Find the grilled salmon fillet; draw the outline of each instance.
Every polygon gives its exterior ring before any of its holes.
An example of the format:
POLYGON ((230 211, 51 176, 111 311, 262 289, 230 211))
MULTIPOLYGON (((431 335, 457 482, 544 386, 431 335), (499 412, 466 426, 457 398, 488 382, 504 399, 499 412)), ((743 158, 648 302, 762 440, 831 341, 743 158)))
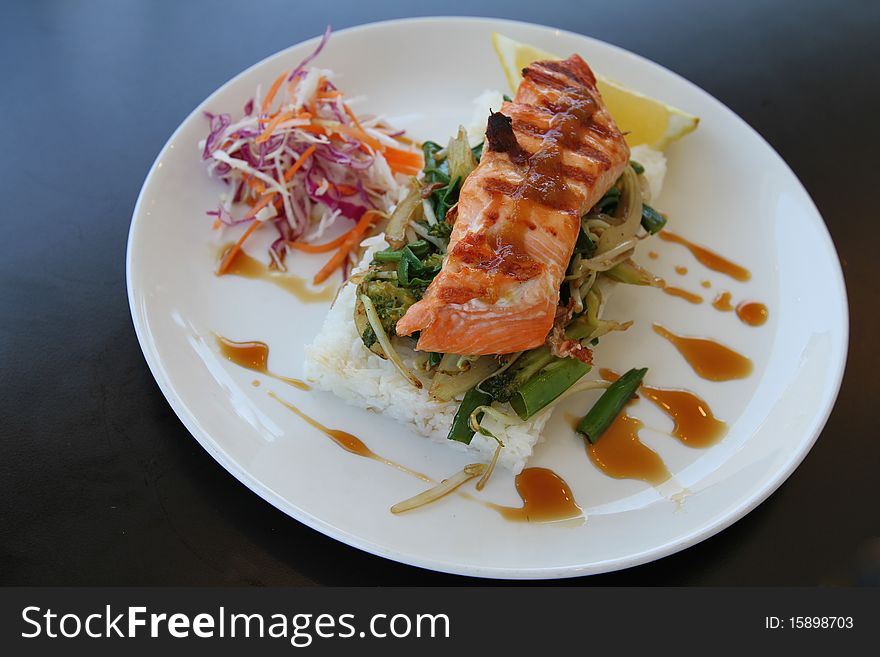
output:
POLYGON ((420 301, 411 306, 395 327, 398 335, 409 335, 419 330, 418 350, 469 355, 511 353, 543 345, 552 326, 559 299, 559 290, 580 229, 580 218, 605 194, 628 164, 630 148, 601 100, 593 73, 582 57, 573 54, 568 60, 535 62, 523 71, 524 78, 513 102, 506 102, 489 117, 484 151, 479 165, 464 181, 458 203, 445 219, 455 221, 444 265, 420 301))

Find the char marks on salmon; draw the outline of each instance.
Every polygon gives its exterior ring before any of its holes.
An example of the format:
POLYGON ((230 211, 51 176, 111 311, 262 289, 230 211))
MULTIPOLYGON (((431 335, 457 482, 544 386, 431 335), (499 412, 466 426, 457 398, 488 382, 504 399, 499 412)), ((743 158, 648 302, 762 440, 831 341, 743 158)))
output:
POLYGON ((444 265, 423 296, 396 324, 397 335, 409 335, 420 330, 418 350, 472 355, 510 353, 543 345, 553 325, 559 298, 559 290, 580 229, 580 218, 607 192, 628 164, 629 152, 626 141, 601 100, 592 70, 577 54, 564 61, 535 62, 523 71, 524 78, 514 99, 489 116, 486 145, 479 166, 465 179, 455 211, 455 221, 444 265))

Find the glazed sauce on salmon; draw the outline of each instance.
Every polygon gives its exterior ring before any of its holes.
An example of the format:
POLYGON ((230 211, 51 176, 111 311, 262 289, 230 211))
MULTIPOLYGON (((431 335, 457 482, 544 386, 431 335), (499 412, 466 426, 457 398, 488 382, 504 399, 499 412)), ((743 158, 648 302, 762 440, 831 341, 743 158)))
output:
POLYGON ((703 378, 714 381, 724 381, 745 378, 753 372, 753 365, 751 360, 735 351, 710 339, 680 336, 673 333, 659 324, 654 324, 653 328, 655 332, 669 341, 681 354, 697 374, 703 378))
POLYGON ((581 517, 583 512, 576 502, 569 486, 558 474, 546 468, 530 467, 522 470, 515 478, 516 489, 523 501, 523 507, 508 507, 490 503, 487 505, 496 510, 507 520, 523 522, 551 522, 581 517))
MULTIPOLYGON (((272 284, 291 294, 304 303, 318 303, 332 301, 335 297, 336 291, 332 285, 316 290, 311 288, 306 280, 287 273, 277 271, 239 250, 226 272, 221 276, 235 276, 255 280, 261 280, 272 284)), ((228 243, 221 248, 219 261, 221 262, 232 245, 228 243)))
POLYGON ((657 234, 662 240, 679 244, 686 247, 699 262, 708 268, 729 276, 739 281, 746 281, 751 278, 751 274, 747 269, 708 249, 692 242, 674 233, 664 230, 657 234))
POLYGON ((419 332, 418 350, 478 355, 519 352, 542 344, 553 324, 561 283, 580 229, 580 217, 595 204, 626 168, 630 154, 626 142, 601 100, 593 74, 584 61, 576 55, 564 61, 536 62, 528 66, 514 101, 506 103, 489 117, 483 155, 476 169, 465 179, 459 197, 448 252, 442 270, 433 280, 423 297, 410 307, 395 327, 398 336, 419 332))
MULTIPOLYGON (((269 348, 266 343, 258 341, 247 341, 237 342, 215 334, 215 339, 221 354, 229 361, 243 368, 260 373, 287 383, 301 390, 310 390, 310 386, 298 379, 281 376, 269 370, 268 366, 269 348)), ((260 385, 257 381, 255 385, 260 385)))

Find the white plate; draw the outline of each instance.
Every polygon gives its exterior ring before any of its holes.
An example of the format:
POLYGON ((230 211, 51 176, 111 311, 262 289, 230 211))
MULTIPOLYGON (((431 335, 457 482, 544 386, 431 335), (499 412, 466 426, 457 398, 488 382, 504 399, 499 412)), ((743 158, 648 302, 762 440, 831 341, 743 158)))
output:
MULTIPOLYGON (((839 388, 846 356, 847 322, 845 290, 837 256, 820 215, 796 177, 766 142, 738 117, 699 88, 652 62, 591 38, 535 25, 486 19, 434 18, 372 24, 335 33, 317 63, 338 72, 347 95, 368 95, 359 110, 385 114, 419 138, 445 141, 459 122, 470 120, 473 98, 486 88, 505 90, 505 82, 489 41, 493 29, 559 54, 580 52, 597 72, 701 116, 700 129, 668 150, 669 172, 658 206, 669 213, 671 228, 744 264, 754 275, 744 284, 702 268, 682 247, 653 240, 660 259, 649 262, 656 272, 697 291, 703 278, 741 298, 762 300, 771 309, 768 324, 752 329, 705 303, 697 306, 650 289, 619 286, 607 315, 637 320, 631 331, 604 339, 596 353, 597 363, 619 369, 649 365, 652 384, 696 390, 731 427, 725 439, 707 450, 690 449, 664 434, 672 424, 645 399, 632 412, 660 431, 644 430, 642 440, 660 454, 687 495, 676 497, 674 484, 656 489, 638 481, 611 479, 596 469, 558 411, 551 422, 548 441, 539 445, 531 464, 551 467, 569 483, 588 520, 583 525, 511 523, 485 507, 455 496, 416 512, 393 517, 388 507, 420 490, 424 484, 381 464, 343 451, 266 395, 272 389, 327 425, 357 434, 376 452, 440 479, 468 462, 460 453, 411 435, 391 420, 343 404, 327 393, 298 391, 267 378, 258 389, 250 384, 256 375, 224 361, 213 348, 212 331, 237 340, 256 339, 270 343, 272 369, 292 377, 302 372, 303 347, 320 328, 326 305, 304 305, 271 284, 212 275, 217 243, 204 212, 215 204, 221 185, 205 176, 196 144, 207 132, 201 110, 238 111, 260 82, 265 85, 312 50, 317 40, 296 45, 253 66, 216 91, 175 130, 149 172, 134 212, 127 253, 128 292, 135 328, 149 366, 173 409, 204 448, 245 485, 292 517, 332 537, 372 553, 425 568, 483 577, 552 578, 603 572, 647 562, 697 543, 731 524, 759 504, 787 478, 807 453, 827 418, 839 388), (657 320, 678 333, 709 335, 751 357, 756 369, 748 379, 713 384, 696 377, 677 352, 649 328, 657 320), (441 57, 412 57, 431 44, 447 44, 441 57), (689 276, 676 278, 674 264, 689 266, 689 276)), ((518 506, 511 475, 498 473, 484 492, 488 499, 518 506)), ((302 273, 315 270, 323 259, 296 255, 302 273)), ((570 403, 567 410, 583 412, 592 400, 587 395, 570 403)))

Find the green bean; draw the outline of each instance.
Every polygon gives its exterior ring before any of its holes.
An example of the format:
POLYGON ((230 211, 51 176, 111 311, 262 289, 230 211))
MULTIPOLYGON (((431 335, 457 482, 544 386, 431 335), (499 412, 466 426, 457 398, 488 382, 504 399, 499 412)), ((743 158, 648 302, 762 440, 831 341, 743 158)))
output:
POLYGON ((641 224, 646 231, 651 234, 655 234, 661 230, 665 225, 667 221, 665 217, 650 206, 643 203, 642 207, 641 224))
POLYGON ((591 366, 579 360, 572 358, 564 358, 551 363, 545 367, 521 386, 510 400, 510 405, 521 419, 527 420, 549 404, 591 370, 591 366))
POLYGON ((428 363, 430 367, 436 367, 440 363, 442 359, 444 354, 436 352, 429 352, 428 357, 428 363))
POLYGON ((590 443, 596 443, 602 435, 612 423, 629 400, 633 397, 648 369, 642 368, 630 370, 610 385, 580 422, 577 427, 577 431, 585 436, 590 443))
POLYGON ((402 250, 392 250, 391 249, 375 252, 373 256, 374 261, 383 262, 399 262, 403 256, 402 250))
POLYGON ((480 391, 475 387, 467 391, 454 417, 447 439, 470 444, 474 433, 469 424, 470 415, 477 407, 490 404, 492 400, 490 395, 480 391))
POLYGON ((643 174, 645 170, 644 166, 638 162, 630 159, 630 165, 633 169, 637 175, 643 174))

